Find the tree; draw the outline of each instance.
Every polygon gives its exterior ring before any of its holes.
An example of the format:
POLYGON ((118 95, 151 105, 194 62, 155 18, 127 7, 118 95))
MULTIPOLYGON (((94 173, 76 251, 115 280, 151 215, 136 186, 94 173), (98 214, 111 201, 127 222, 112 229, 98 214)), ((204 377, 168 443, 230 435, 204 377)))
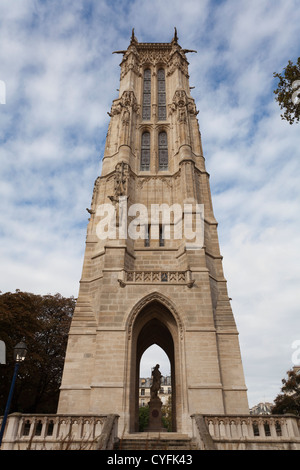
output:
POLYGON ((283 114, 281 114, 281 118, 288 121, 291 124, 299 122, 300 116, 300 56, 295 65, 290 60, 282 73, 274 73, 273 76, 279 79, 278 86, 276 90, 274 90, 275 98, 279 105, 282 110, 285 110, 283 114))
POLYGON ((28 353, 24 362, 20 367, 16 383, 10 412, 18 411, 28 413, 56 413, 67 342, 67 338, 71 320, 75 305, 74 297, 66 298, 59 294, 42 296, 24 292, 17 291, 13 293, 7 293, 0 295, 0 339, 4 341, 6 345, 7 365, 0 365, 0 414, 3 414, 7 399, 14 367, 13 348, 19 341, 24 340, 28 348, 28 353))
POLYGON ((291 413, 300 416, 300 370, 296 371, 295 369, 290 369, 292 370, 287 371, 287 379, 282 379, 283 386, 282 386, 281 390, 283 393, 277 396, 274 401, 275 405, 272 409, 272 414, 280 414, 291 413))
POLYGON ((146 427, 148 426, 149 420, 149 406, 139 407, 139 431, 142 432, 143 432, 146 427))
POLYGON ((162 419, 164 427, 166 428, 168 432, 171 432, 172 430, 172 398, 170 394, 166 403, 166 404, 162 406, 162 419))

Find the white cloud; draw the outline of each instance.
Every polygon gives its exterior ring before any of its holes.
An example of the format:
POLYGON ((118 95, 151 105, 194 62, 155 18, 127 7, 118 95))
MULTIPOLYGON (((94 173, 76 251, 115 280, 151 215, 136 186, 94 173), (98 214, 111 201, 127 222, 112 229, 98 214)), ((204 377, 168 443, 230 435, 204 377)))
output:
POLYGON ((219 224, 219 234, 229 292, 238 327, 251 406, 265 398, 271 401, 279 391, 282 377, 291 365, 292 342, 300 338, 298 305, 299 265, 299 175, 299 125, 290 126, 280 119, 280 109, 274 101, 274 71, 281 71, 288 61, 298 58, 300 11, 297 1, 238 0, 224 1, 173 0, 148 2, 132 1, 74 1, 3 0, 0 4, 0 79, 6 83, 6 105, 0 105, 1 212, 0 223, 1 291, 18 288, 37 293, 60 292, 64 295, 77 295, 84 249, 85 233, 94 180, 99 175, 111 101, 118 96, 120 56, 111 53, 127 47, 133 27, 139 42, 166 42, 171 40, 176 25, 180 44, 185 48, 197 49, 198 53, 188 55, 190 66, 190 84, 200 112, 199 117, 207 168, 210 174, 215 214, 219 224))

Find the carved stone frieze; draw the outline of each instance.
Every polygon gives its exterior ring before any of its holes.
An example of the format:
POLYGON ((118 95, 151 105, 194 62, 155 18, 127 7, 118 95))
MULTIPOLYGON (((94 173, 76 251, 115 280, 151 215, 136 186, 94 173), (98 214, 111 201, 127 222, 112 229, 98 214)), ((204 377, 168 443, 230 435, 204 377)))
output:
POLYGON ((165 184, 170 188, 172 188, 172 179, 166 178, 165 176, 157 175, 152 175, 154 176, 141 177, 137 179, 137 184, 139 188, 141 188, 152 180, 156 180, 160 181, 164 184, 165 184))
POLYGON ((169 61, 170 55, 170 50, 168 49, 164 50, 152 48, 150 49, 142 50, 139 55, 140 59, 140 65, 148 64, 155 65, 159 64, 163 64, 167 65, 169 61))

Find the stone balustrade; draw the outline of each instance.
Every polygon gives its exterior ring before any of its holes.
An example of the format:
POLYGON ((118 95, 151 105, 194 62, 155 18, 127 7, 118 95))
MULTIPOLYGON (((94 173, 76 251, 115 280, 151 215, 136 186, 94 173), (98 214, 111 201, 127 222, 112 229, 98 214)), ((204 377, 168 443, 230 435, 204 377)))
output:
POLYGON ((117 436, 117 431, 118 415, 113 415, 82 416, 76 415, 69 416, 63 415, 37 415, 13 413, 8 418, 2 443, 1 450, 79 450, 112 449, 117 436))
MULTIPOLYGON (((112 450, 118 437, 118 415, 81 416, 77 415, 37 415, 14 413, 9 415, 2 443, 1 450, 112 450)), ((193 437, 198 449, 205 450, 300 450, 300 417, 292 415, 203 415, 194 414, 192 418, 193 426, 193 437)))
POLYGON ((210 447, 221 450, 230 449, 234 450, 249 449, 300 449, 300 418, 293 415, 256 415, 234 416, 192 415, 194 435, 198 442, 200 448, 210 447))

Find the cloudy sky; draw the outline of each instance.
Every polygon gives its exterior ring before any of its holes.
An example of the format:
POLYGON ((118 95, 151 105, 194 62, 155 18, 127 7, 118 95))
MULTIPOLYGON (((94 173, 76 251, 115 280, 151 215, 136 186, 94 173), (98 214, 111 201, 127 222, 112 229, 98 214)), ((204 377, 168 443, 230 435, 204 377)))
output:
POLYGON ((189 54, 191 91, 197 103, 207 169, 210 174, 215 215, 219 223, 219 234, 225 275, 239 332, 250 407, 261 401, 272 401, 280 390, 281 380, 298 357, 292 344, 300 340, 300 250, 300 150, 300 124, 291 126, 280 118, 280 110, 272 94, 277 82, 272 72, 281 72, 291 59, 294 63, 300 54, 300 9, 298 0, 115 0, 0 0, 0 79, 6 88, 5 101, 0 103, 0 290, 4 292, 18 289, 42 294, 59 292, 66 296, 77 296, 83 258, 87 222, 94 181, 100 172, 111 103, 118 96, 120 56, 111 52, 127 48, 133 26, 139 42, 170 42, 176 25, 181 47, 197 50, 197 54, 189 54))

